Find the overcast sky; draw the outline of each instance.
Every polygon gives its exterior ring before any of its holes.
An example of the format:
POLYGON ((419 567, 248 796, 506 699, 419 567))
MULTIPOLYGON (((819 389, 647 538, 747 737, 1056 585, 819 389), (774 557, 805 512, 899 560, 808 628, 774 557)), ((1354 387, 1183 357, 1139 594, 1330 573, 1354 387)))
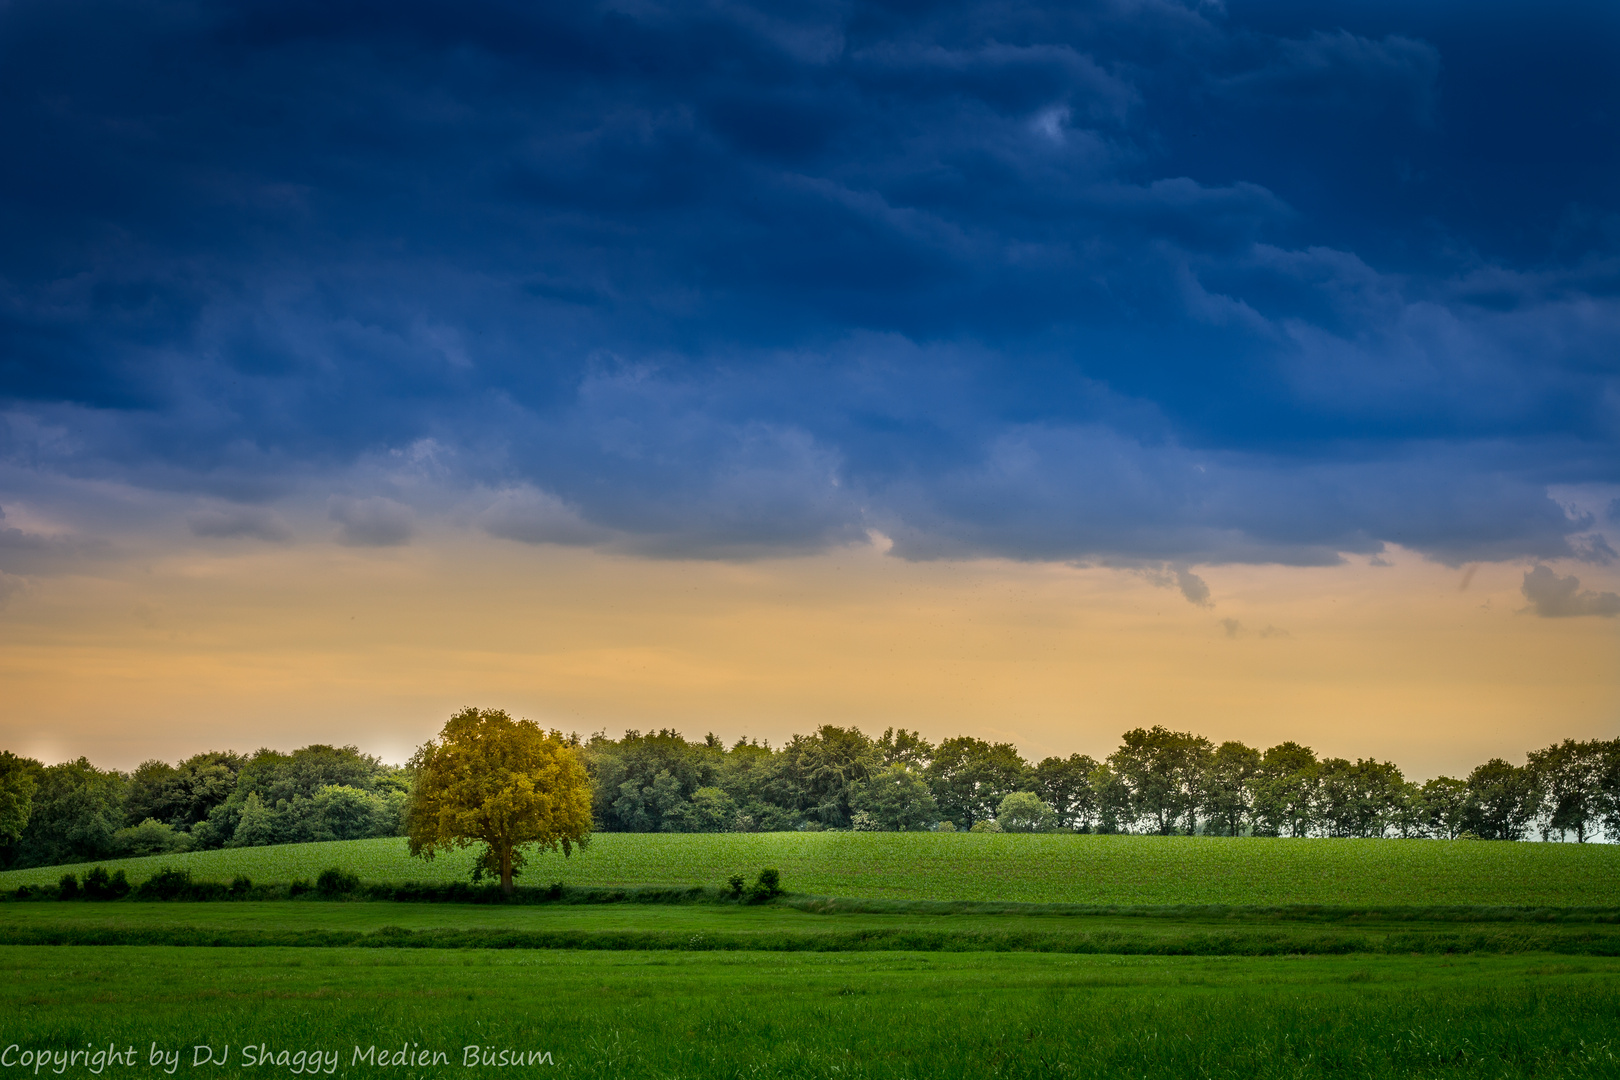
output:
POLYGON ((1443 678, 1456 710, 1423 746, 1454 745, 1478 694, 1496 717, 1462 742, 1516 755, 1545 733, 1620 734, 1616 551, 1620 527, 1620 9, 1611 3, 1519 0, 1017 3, 213 3, 8 0, 0 8, 0 627, 13 705, 0 705, 0 736, 42 752, 131 756, 306 738, 419 740, 460 703, 505 704, 563 724, 703 727, 777 735, 823 720, 1002 735, 1034 749, 1106 749, 1127 722, 1162 722, 1260 741, 1291 722, 1354 755, 1356 716, 1397 713, 1359 752, 1449 760, 1400 739, 1437 708, 1365 651, 1429 621, 1408 571, 1486 614, 1425 640, 1434 657, 1521 657, 1443 678), (1052 687, 1024 703, 1029 671, 925 676, 894 700, 843 646, 796 641, 768 662, 733 651, 773 619, 804 626, 835 588, 804 585, 848 555, 881 593, 900 649, 922 650, 914 605, 941 605, 940 648, 976 634, 943 583, 1067 573, 1093 592, 1033 587, 1030 619, 1055 628, 1084 608, 1091 642, 1150 620, 1105 708, 1079 709, 1071 653, 1037 659, 1067 631, 1034 632, 1014 651, 1052 687), (369 644, 321 645, 309 627, 419 596, 402 623, 518 626, 547 616, 548 583, 600 581, 570 612, 621 612, 601 633, 601 676, 522 673, 570 643, 528 641, 493 676, 430 635, 404 641, 419 690, 403 696, 369 644), (691 621, 728 572, 776 581, 707 646, 690 645, 691 621), (1289 604, 1358 605, 1360 623, 1329 615, 1314 637, 1246 607, 1239 580, 1289 604), (1227 690, 1178 651, 1184 632, 1204 648, 1282 649, 1227 690), (671 675, 636 697, 614 648, 733 672, 718 684, 671 675), (469 559, 523 584, 471 598, 469 559), (1307 720, 1352 685, 1374 703, 1307 720), (246 628, 275 625, 298 656, 276 654, 246 628), (809 673, 842 692, 812 706, 797 685, 809 673), (952 711, 967 684, 991 688, 973 710, 952 711), (1244 727, 1244 694, 1276 715, 1244 727))

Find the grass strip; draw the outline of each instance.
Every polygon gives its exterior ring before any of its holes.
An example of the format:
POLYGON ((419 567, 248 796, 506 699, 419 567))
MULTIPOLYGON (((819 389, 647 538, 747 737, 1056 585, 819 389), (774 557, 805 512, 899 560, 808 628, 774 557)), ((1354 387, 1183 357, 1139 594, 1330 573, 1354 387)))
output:
POLYGON ((1270 930, 1191 931, 1180 934, 1138 934, 1116 930, 1071 933, 877 928, 809 932, 699 933, 621 930, 407 929, 387 926, 372 932, 310 929, 252 930, 187 927, 55 927, 0 927, 0 945, 484 949, 606 950, 610 951, 923 952, 1013 952, 1185 956, 1251 956, 1377 954, 1397 955, 1558 953, 1563 955, 1620 956, 1620 934, 1528 926, 1459 932, 1333 933, 1289 933, 1270 930))

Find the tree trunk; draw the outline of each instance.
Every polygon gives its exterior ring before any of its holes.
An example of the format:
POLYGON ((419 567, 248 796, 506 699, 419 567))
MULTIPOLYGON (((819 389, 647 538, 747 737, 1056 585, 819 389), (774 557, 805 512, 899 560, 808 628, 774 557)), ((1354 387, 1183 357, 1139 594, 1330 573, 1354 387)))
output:
POLYGON ((500 860, 501 886, 503 893, 510 895, 513 891, 512 851, 510 845, 503 845, 500 852, 500 860))

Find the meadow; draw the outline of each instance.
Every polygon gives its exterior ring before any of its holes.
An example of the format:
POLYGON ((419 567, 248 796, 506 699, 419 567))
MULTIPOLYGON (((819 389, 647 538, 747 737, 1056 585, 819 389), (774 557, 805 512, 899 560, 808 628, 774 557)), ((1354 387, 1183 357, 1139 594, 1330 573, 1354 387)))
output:
MULTIPOLYGON (((730 874, 777 866, 787 889, 797 894, 901 900, 1001 901, 1114 905, 1620 905, 1620 845, 1509 843, 1475 841, 1280 839, 1123 836, 826 832, 753 834, 600 834, 570 860, 549 853, 532 859, 522 882, 584 886, 721 885, 730 874)), ((215 850, 103 862, 111 870, 122 866, 135 883, 164 866, 190 868, 197 878, 227 881, 241 873, 262 884, 313 878, 326 867, 340 866, 372 882, 467 880, 473 857, 465 851, 428 862, 408 856, 403 838, 215 850)), ((89 864, 0 872, 0 890, 27 884, 53 884, 66 869, 83 873, 89 864)))
POLYGON ((211 950, 203 964, 191 950, 126 948, 111 963, 106 949, 9 947, 0 951, 8 977, 0 983, 0 1042, 21 1053, 46 1048, 138 1047, 138 1067, 109 1069, 104 1075, 164 1075, 166 1058, 149 1067, 151 1052, 170 1053, 180 1075, 285 1075, 313 1051, 337 1076, 552 1075, 584 1078, 1088 1078, 1483 1078, 1620 1077, 1620 961, 1532 957, 1251 959, 1060 956, 1021 954, 711 954, 289 949, 211 950), (550 1055, 549 1063, 520 1070, 463 1066, 467 1046, 550 1055), (437 1067, 380 1068, 353 1058, 370 1047, 445 1055, 437 1067), (202 1045, 227 1064, 194 1066, 202 1045))
MULTIPOLYGON (((6 899, 0 916, 0 1077, 22 1070, 22 1055, 46 1051, 49 1075, 385 1075, 415 1077, 512 1073, 498 1065, 464 1065, 467 1048, 552 1055, 523 1073, 579 1077, 1047 1078, 1620 1077, 1620 847, 1593 845, 1122 837, 823 833, 743 835, 601 834, 575 859, 541 855, 523 881, 568 883, 553 900, 537 889, 521 905, 317 897, 193 901, 6 899), (757 906, 722 899, 719 884, 775 865, 790 894, 757 906), (397 1066, 353 1061, 371 1046, 428 1058, 397 1066), (96 1072, 89 1055, 108 1046, 140 1054, 96 1072)), ((466 880, 470 857, 416 861, 394 839, 212 851, 103 863, 139 882, 165 864, 217 882, 245 873, 266 897, 338 865, 373 883, 466 880)), ((0 889, 55 883, 67 867, 0 874, 0 889)))

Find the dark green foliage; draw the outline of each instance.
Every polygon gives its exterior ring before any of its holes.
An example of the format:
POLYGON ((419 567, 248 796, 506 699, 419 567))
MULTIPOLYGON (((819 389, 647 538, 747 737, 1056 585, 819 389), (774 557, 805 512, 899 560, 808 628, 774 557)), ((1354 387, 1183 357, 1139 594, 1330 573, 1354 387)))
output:
POLYGON ((745 877, 741 874, 732 874, 727 880, 727 889, 731 896, 740 898, 743 892, 745 885, 745 877))
POLYGON ((399 835, 407 785, 401 770, 386 766, 352 746, 339 747, 317 744, 286 754, 263 748, 242 763, 229 797, 213 806, 193 831, 198 847, 251 846, 278 843, 323 841, 399 835))
POLYGON ((1527 827, 1539 808, 1540 802, 1535 773, 1526 768, 1516 767, 1501 759, 1493 759, 1473 769, 1467 781, 1469 800, 1463 815, 1465 829, 1483 839, 1496 840, 1518 840, 1523 838, 1527 827))
POLYGON ((223 899, 230 895, 228 888, 220 883, 195 881, 189 870, 164 867, 134 890, 135 899, 146 900, 171 901, 185 900, 198 901, 223 899))
POLYGON ((1096 821, 1099 805, 1094 779, 1098 763, 1088 755, 1074 754, 1067 758, 1048 757, 1035 766, 1030 775, 1032 791, 1054 811, 1057 825, 1079 831, 1091 828, 1096 821))
POLYGON ((83 888, 86 899, 101 901, 121 899, 129 894, 131 890, 124 869, 119 869, 110 875, 103 867, 96 866, 86 873, 83 888))
POLYGON ((233 898, 244 899, 250 896, 253 888, 251 878, 246 875, 237 874, 233 879, 229 887, 229 893, 233 898))
POLYGON ((1028 767, 1010 743, 991 744, 971 737, 959 737, 946 740, 939 745, 925 772, 941 814, 961 828, 968 828, 975 822, 992 819, 1001 802, 1008 794, 1025 789, 1029 781, 1028 767))
POLYGON ((316 879, 315 888, 320 895, 327 898, 346 896, 359 890, 360 882, 358 876, 346 870, 336 867, 331 867, 322 871, 316 879))
POLYGON ((774 868, 766 868, 761 870, 756 880, 746 891, 744 898, 747 903, 762 903, 784 894, 780 881, 780 872, 774 868))
POLYGON ((8 852, 22 835, 30 818, 38 779, 44 768, 41 763, 29 758, 23 758, 6 751, 0 751, 0 853, 8 852))
POLYGON ((884 831, 914 831, 929 828, 939 820, 939 807, 921 771, 909 764, 895 763, 875 771, 851 798, 850 804, 857 815, 863 815, 873 828, 884 831))
POLYGON ((70 872, 61 876, 58 884, 57 899, 65 901, 78 899, 80 895, 80 889, 78 881, 75 875, 70 872))
POLYGON ((28 820, 15 846, 15 862, 22 866, 40 866, 93 860, 115 854, 114 837, 123 822, 122 799, 125 780, 118 772, 97 770, 86 758, 38 770, 28 820))

